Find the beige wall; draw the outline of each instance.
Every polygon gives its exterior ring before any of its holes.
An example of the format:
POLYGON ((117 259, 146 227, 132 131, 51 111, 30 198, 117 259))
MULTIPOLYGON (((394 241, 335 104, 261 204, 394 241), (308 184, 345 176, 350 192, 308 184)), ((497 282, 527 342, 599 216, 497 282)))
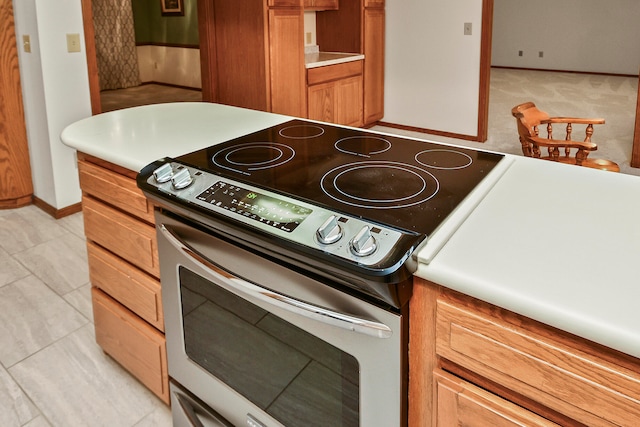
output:
POLYGON ((142 83, 151 82, 162 83, 193 88, 201 89, 200 49, 161 46, 147 45, 137 47, 140 76, 142 83))
POLYGON ((492 65, 528 68, 625 74, 637 74, 640 66, 640 0, 539 0, 534 2, 527 0, 494 0, 494 13, 492 65), (523 57, 518 56, 518 50, 523 50, 523 57), (542 58, 538 57, 540 51, 544 52, 542 58))

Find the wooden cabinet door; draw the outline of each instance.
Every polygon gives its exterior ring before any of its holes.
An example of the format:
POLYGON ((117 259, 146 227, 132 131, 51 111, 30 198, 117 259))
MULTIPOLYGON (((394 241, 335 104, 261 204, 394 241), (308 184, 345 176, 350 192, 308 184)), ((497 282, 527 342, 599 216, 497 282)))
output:
POLYGON ((298 117, 306 117, 306 102, 304 52, 304 21, 302 8, 291 8, 289 9, 269 9, 268 13, 269 19, 269 65, 271 86, 270 91, 271 95, 270 112, 298 117))
POLYGON ((336 123, 339 124, 357 127, 362 126, 363 122, 363 80, 362 75, 340 80, 336 82, 335 97, 336 123))
POLYGON ((335 83, 325 83, 308 87, 308 118, 314 120, 329 122, 334 123, 336 119, 335 104, 335 83))
POLYGON ((435 371, 434 376, 434 388, 436 399, 434 407, 434 425, 438 427, 456 427, 460 426, 471 427, 557 427, 558 425, 501 398, 443 371, 435 371))
POLYGON ((365 57, 364 64, 364 123, 369 124, 382 119, 384 112, 384 49, 385 27, 385 14, 384 9, 365 9, 364 14, 364 53, 365 57))
POLYGON ((97 288, 92 288, 92 297, 96 340, 105 352, 116 360, 162 400, 168 404, 169 398, 166 344, 164 335, 152 327, 97 288))

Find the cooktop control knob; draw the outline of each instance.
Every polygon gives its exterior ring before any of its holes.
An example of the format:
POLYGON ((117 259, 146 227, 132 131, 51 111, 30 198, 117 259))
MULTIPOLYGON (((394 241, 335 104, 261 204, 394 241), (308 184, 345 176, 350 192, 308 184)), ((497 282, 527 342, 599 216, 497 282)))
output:
POLYGON ((355 255, 362 256, 366 256, 372 254, 377 248, 377 244, 369 226, 365 225, 356 235, 350 242, 350 246, 351 250, 355 255))
POLYGON ((166 163, 161 166, 153 171, 153 176, 157 183, 163 183, 168 182, 171 178, 173 174, 173 169, 170 163, 166 163))
POLYGON ((172 184, 175 189, 182 189, 187 187, 194 181, 189 171, 189 169, 185 168, 181 168, 173 174, 171 178, 172 184))
POLYGON ((338 219, 335 215, 331 215, 316 231, 316 236, 319 242, 323 244, 331 244, 337 242, 343 235, 343 231, 338 223, 338 219))

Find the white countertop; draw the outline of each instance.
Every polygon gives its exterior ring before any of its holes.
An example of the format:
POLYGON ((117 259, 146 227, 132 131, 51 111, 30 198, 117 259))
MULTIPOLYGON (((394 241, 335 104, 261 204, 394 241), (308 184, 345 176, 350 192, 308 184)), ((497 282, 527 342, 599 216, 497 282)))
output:
POLYGON ((193 102, 195 103, 178 103, 158 104, 113 111, 93 116, 74 123, 63 130, 61 137, 63 143, 78 150, 134 171, 139 171, 148 164, 163 157, 175 157, 287 121, 291 117, 211 103, 193 102))
MULTIPOLYGON (((441 240, 435 232, 431 243, 417 254, 420 262, 416 275, 442 285, 632 355, 640 357, 640 216, 640 177, 593 170, 516 156, 507 156, 506 168, 493 186, 487 186, 488 195, 480 194, 464 209, 455 211, 453 224, 441 240)), ((286 121, 290 117, 208 103, 176 103, 138 107, 101 114, 76 122, 65 129, 60 137, 66 145, 137 172, 150 162, 166 156, 174 157, 286 121)))
POLYGON ((432 260, 427 264, 421 262, 416 275, 547 324, 640 358, 640 177, 577 167, 517 156, 515 161, 498 182, 432 260))
POLYGON ((365 59, 363 54, 344 53, 336 52, 315 52, 311 53, 305 54, 305 66, 307 69, 336 64, 353 61, 361 60, 365 59))

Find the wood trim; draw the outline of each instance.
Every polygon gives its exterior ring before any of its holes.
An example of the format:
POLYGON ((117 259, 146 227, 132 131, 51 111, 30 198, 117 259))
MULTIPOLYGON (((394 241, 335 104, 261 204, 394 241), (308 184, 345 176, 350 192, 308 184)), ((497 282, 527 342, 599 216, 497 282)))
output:
POLYGON ((403 125, 381 121, 380 121, 370 126, 376 125, 398 129, 440 136, 479 142, 485 142, 487 141, 478 141, 477 136, 466 135, 453 133, 416 127, 403 125))
POLYGON ((198 26, 200 49, 201 82, 202 90, 202 100, 206 102, 216 102, 218 98, 217 83, 217 71, 216 62, 217 64, 214 21, 214 1, 197 1, 198 26))
POLYGON ((90 95, 93 116, 102 112, 100 91, 99 76, 95 43, 95 34, 93 21, 92 4, 91 0, 82 0, 83 30, 84 28, 85 46, 88 72, 90 95))
POLYGON ((50 205, 41 199, 33 195, 33 204, 54 218, 58 219, 80 212, 82 209, 82 203, 80 202, 66 207, 61 209, 58 209, 50 205))
POLYGON ((537 71, 548 72, 567 73, 579 74, 596 75, 607 76, 620 77, 638 77, 637 75, 633 74, 608 73, 606 72, 583 71, 571 70, 567 70, 536 68, 506 66, 492 65, 491 68, 500 69, 506 69, 528 71, 537 71))
POLYGON ((138 42, 134 44, 137 46, 150 46, 171 47, 187 49, 200 49, 200 45, 188 44, 172 43, 150 42, 138 42))
POLYGON ((636 168, 640 168, 640 74, 639 77, 638 92, 637 101, 635 121, 635 127, 633 143, 632 154, 631 159, 630 166, 636 168))
POLYGON ((440 290, 439 286, 433 285, 421 279, 414 278, 413 294, 409 304, 409 377, 408 426, 428 426, 432 425, 434 397, 433 390, 433 372, 436 368, 435 336, 436 314, 436 303, 440 290))
POLYGON ((479 90, 478 119, 477 137, 474 141, 484 142, 488 139, 489 98, 490 94, 491 53, 493 18, 494 0, 483 0, 482 13, 481 48, 480 49, 480 67, 479 90))
POLYGON ((13 209, 25 206, 32 204, 32 195, 28 195, 23 197, 13 199, 5 200, 0 200, 0 209, 13 209))

